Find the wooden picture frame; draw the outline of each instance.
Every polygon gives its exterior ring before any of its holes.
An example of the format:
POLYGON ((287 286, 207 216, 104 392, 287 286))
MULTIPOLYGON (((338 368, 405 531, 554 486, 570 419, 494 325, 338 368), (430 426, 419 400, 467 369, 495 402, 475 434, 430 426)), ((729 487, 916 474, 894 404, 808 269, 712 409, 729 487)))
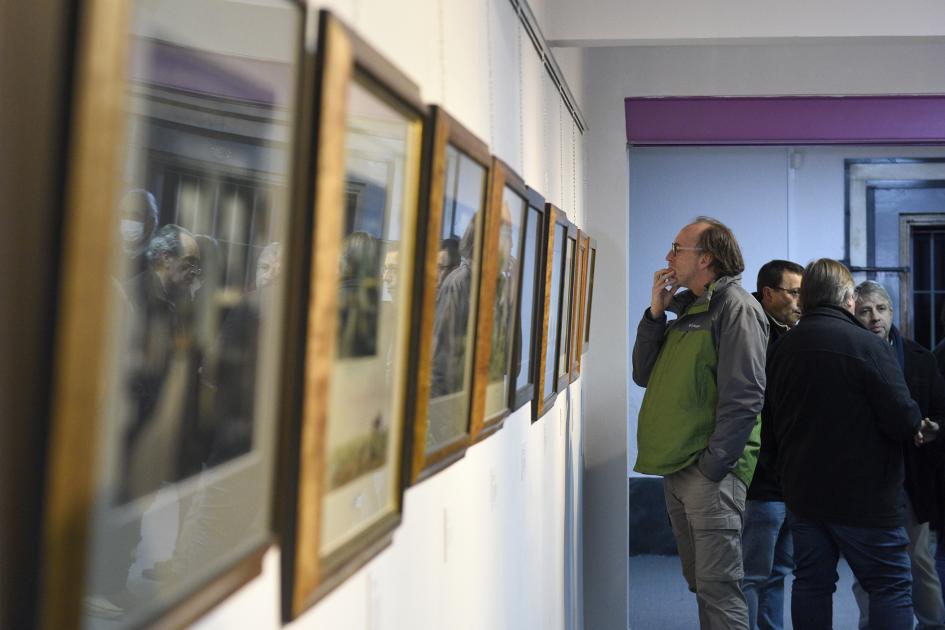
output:
POLYGON ((586 314, 586 299, 588 260, 588 251, 589 239, 586 233, 579 229, 577 239, 578 247, 575 273, 576 277, 574 286, 575 314, 573 322, 571 358, 571 382, 575 381, 580 375, 584 336, 584 321, 586 314))
POLYGON ((419 247, 417 239, 426 108, 419 97, 419 88, 332 14, 323 10, 320 14, 314 92, 315 147, 309 173, 310 253, 300 287, 304 316, 294 323, 306 341, 295 358, 298 381, 290 413, 298 421, 284 437, 286 495, 282 525, 283 620, 293 620, 386 546, 401 519, 410 360, 414 314, 414 260, 419 247))
POLYGON ((597 241, 589 237, 588 244, 587 283, 586 281, 585 313, 583 325, 583 334, 582 353, 586 353, 590 345, 590 336, 593 299, 594 281, 597 251, 597 241))
POLYGON ((420 315, 416 330, 420 340, 414 359, 416 381, 411 397, 414 423, 410 478, 413 484, 421 481, 461 458, 472 440, 471 421, 473 410, 483 408, 473 388, 477 362, 488 361, 486 339, 480 345, 477 341, 481 277, 495 274, 494 260, 484 262, 482 245, 489 202, 495 187, 490 185, 492 178, 492 158, 486 145, 440 107, 430 106, 431 123, 425 140, 429 163, 424 192, 425 209, 421 235, 423 246, 416 263, 424 272, 419 292, 420 315), (438 263, 441 253, 448 259, 447 244, 452 242, 458 250, 458 259, 441 269, 438 263))
POLYGON ((578 245, 578 231, 575 225, 568 220, 560 221, 566 228, 566 236, 561 288, 561 305, 558 344, 556 392, 563 391, 571 381, 571 367, 574 342, 576 311, 577 302, 576 297, 577 271, 579 266, 578 245))
POLYGON ((281 40, 264 62, 270 73, 258 73, 260 41, 252 52, 195 47, 153 12, 135 12, 133 3, 116 0, 89 0, 80 11, 68 127, 70 139, 65 172, 62 244, 41 550, 38 627, 52 629, 86 626, 92 617, 108 617, 110 627, 184 627, 261 572, 262 555, 270 545, 279 402, 284 397, 283 348, 292 342, 287 321, 293 305, 283 277, 291 272, 295 252, 286 243, 296 227, 294 162, 300 120, 304 119, 303 61, 304 5, 293 0, 268 5, 266 15, 281 40), (268 220, 255 236, 232 230, 229 241, 164 222, 158 213, 174 202, 158 184, 172 165, 186 160, 199 153, 203 162, 196 174, 211 185, 227 177, 263 200, 268 220), (273 241, 284 243, 267 255, 287 272, 271 271, 252 298, 240 280, 262 281, 256 263, 273 241), (170 128, 160 149, 148 129, 155 123, 170 128), (216 151, 219 128, 233 128, 227 151, 216 151), (252 129, 239 124, 246 116, 254 118, 252 129), (232 283, 223 269, 234 269, 232 283))
POLYGON ((542 303, 540 315, 540 336, 536 348, 538 355, 536 362, 536 388, 533 409, 533 421, 542 417, 553 404, 559 391, 558 364, 565 265, 565 257, 568 233, 570 224, 565 213, 549 202, 546 206, 544 229, 542 285, 542 303))
POLYGON ((476 366, 471 423, 471 437, 473 442, 479 441, 501 428, 504 418, 509 414, 513 388, 510 374, 513 354, 517 304, 521 274, 518 256, 523 242, 523 223, 526 216, 528 203, 525 182, 506 164, 493 156, 489 201, 486 209, 483 251, 490 254, 483 259, 483 274, 480 282, 476 366))

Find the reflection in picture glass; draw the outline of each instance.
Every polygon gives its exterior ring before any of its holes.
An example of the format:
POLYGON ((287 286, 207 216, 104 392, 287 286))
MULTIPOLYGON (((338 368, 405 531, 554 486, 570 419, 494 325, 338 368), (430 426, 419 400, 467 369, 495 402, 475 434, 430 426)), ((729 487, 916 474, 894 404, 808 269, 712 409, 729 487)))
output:
POLYGON ((400 431, 393 429, 402 423, 403 384, 407 337, 410 267, 399 262, 412 260, 420 142, 420 123, 416 115, 388 98, 381 88, 357 73, 348 86, 345 143, 345 205, 337 267, 338 273, 336 348, 331 370, 325 449, 327 459, 321 515, 320 552, 326 556, 396 508, 399 469, 395 465, 400 446, 400 431))
POLYGON ((433 330, 426 452, 432 452, 467 432, 472 367, 474 330, 477 293, 481 231, 487 172, 485 168, 452 146, 447 145, 444 188, 442 238, 444 243, 451 240, 458 242, 459 264, 446 274, 436 289, 433 330))
POLYGON ((524 239, 522 260, 521 289, 521 303, 517 320, 518 336, 518 355, 514 369, 516 390, 531 383, 533 309, 534 310, 535 293, 538 283, 537 271, 541 270, 535 255, 542 237, 542 213, 534 208, 528 206, 524 229, 524 239))
POLYGON ((555 386, 557 347, 559 336, 559 326, 561 298, 562 267, 567 238, 566 237, 566 226, 555 224, 553 243, 552 273, 549 290, 550 296, 548 318, 548 336, 545 352, 545 362, 543 396, 547 400, 555 391, 555 386))
POLYGON ((289 217, 288 194, 294 125, 301 11, 290 3, 269 3, 250 9, 245 3, 224 0, 213 5, 237 31, 224 40, 211 30, 196 40, 182 27, 206 10, 206 1, 180 2, 141 0, 133 3, 130 43, 131 62, 126 103, 127 142, 112 236, 117 249, 110 277, 100 279, 112 288, 102 447, 92 519, 89 563, 83 605, 83 627, 137 627, 181 596, 185 585, 200 584, 244 556, 267 536, 272 456, 284 292, 282 273, 289 217), (262 33, 252 25, 261 19, 271 28, 262 33))

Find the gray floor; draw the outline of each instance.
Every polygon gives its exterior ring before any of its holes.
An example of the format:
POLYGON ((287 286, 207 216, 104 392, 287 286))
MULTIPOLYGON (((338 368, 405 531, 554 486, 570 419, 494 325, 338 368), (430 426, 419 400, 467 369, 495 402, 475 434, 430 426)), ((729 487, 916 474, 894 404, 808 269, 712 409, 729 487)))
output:
MULTIPOLYGON (((698 621, 695 596, 689 592, 682 576, 678 556, 664 556, 645 555, 629 557, 630 630, 692 630, 698 628, 698 621)), ((858 613, 851 589, 853 578, 848 565, 841 559, 838 571, 840 578, 834 598, 834 627, 838 630, 852 630, 857 628, 858 613)), ((790 576, 786 585, 785 618, 785 628, 790 628, 790 576)))

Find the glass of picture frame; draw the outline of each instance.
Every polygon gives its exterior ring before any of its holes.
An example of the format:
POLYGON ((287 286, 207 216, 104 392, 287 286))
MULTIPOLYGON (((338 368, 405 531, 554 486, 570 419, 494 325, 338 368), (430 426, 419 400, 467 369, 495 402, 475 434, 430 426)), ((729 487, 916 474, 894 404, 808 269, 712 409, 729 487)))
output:
POLYGON ((470 419, 473 404, 481 409, 482 401, 476 402, 473 386, 476 360, 487 355, 477 351, 476 339, 479 308, 479 288, 483 265, 482 246, 489 200, 492 159, 487 146, 441 108, 432 105, 429 147, 429 180, 425 191, 426 205, 423 264, 425 269, 421 295, 416 387, 412 396, 414 425, 411 479, 415 484, 461 458, 471 441, 470 419))
POLYGON ((306 340, 296 362, 302 379, 290 415, 298 420, 285 441, 286 485, 282 563, 284 620, 297 617, 390 542, 392 531, 400 523, 403 492, 404 442, 413 310, 414 270, 422 156, 422 135, 427 113, 416 86, 327 10, 319 15, 314 121, 316 142, 309 174, 310 253, 300 292, 305 299, 304 316, 296 323, 306 340))
POLYGON ((591 318, 593 301, 593 295, 597 248, 597 242, 595 239, 588 237, 588 266, 586 287, 585 308, 586 312, 583 325, 583 331, 584 338, 582 346, 582 352, 587 352, 590 345, 591 318))
POLYGON ((519 250, 520 274, 518 306, 516 316, 514 348, 513 352, 511 400, 510 407, 513 412, 533 399, 535 391, 536 361, 536 347, 540 339, 540 329, 536 323, 543 307, 543 274, 545 267, 543 263, 545 202, 541 194, 527 186, 525 190, 526 207, 522 225, 522 237, 519 250))
POLYGON ((293 342, 285 321, 293 305, 284 280, 298 256, 288 238, 296 227, 294 162, 298 124, 305 115, 301 89, 305 11, 299 2, 274 0, 254 4, 226 0, 212 3, 214 18, 230 25, 225 36, 191 37, 193 25, 207 18, 208 1, 94 0, 83 5, 78 36, 65 189, 63 242, 41 568, 41 628, 128 628, 154 624, 183 627, 260 572, 262 555, 271 543, 272 494, 281 401, 285 395, 284 348, 293 342))
POLYGON ((483 258, 479 297, 476 368, 471 416, 471 437, 473 441, 481 440, 500 428, 510 408, 511 370, 520 277, 520 254, 527 208, 526 188, 523 180, 498 158, 493 158, 489 203, 486 210, 483 249, 491 254, 483 258))

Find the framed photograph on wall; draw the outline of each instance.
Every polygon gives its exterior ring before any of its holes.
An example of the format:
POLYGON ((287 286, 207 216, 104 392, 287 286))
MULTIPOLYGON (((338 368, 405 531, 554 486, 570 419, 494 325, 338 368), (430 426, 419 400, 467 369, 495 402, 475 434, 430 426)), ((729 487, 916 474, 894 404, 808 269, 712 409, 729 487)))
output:
POLYGON ((84 2, 78 30, 63 210, 63 229, 42 547, 40 628, 93 628, 184 627, 260 572, 262 554, 270 545, 276 445, 287 378, 284 349, 296 342, 285 323, 295 304, 285 282, 299 258, 290 237, 298 227, 294 165, 300 121, 306 117, 302 86, 305 10, 299 2, 274 0, 249 7, 238 1, 170 3, 153 0, 84 2), (210 27, 198 41, 191 34, 210 7, 232 30, 222 39, 210 27))
POLYGON ((578 229, 577 244, 578 249, 575 265, 575 279, 574 288, 575 314, 573 322, 571 357, 571 382, 575 381, 580 375, 584 335, 584 321, 586 314, 586 299, 588 256, 588 236, 582 231, 578 229))
POLYGON ((414 276, 422 155, 422 135, 427 113, 417 87, 333 15, 322 10, 319 20, 315 97, 315 147, 309 177, 310 250, 300 292, 305 302, 298 326, 305 339, 295 373, 300 377, 290 416, 299 420, 285 441, 287 491, 283 527, 283 617, 295 618, 390 542, 392 531, 400 522, 403 488, 404 443, 413 309, 414 276))
POLYGON ((537 352, 536 347, 540 340, 540 315, 543 305, 543 274, 545 267, 543 260, 543 247, 546 229, 544 223, 546 211, 544 198, 536 190, 526 187, 525 194, 526 204, 525 215, 522 221, 522 237, 519 249, 519 293, 516 312, 514 344, 511 371, 512 380, 510 410, 515 411, 534 398, 535 389, 537 352))
POLYGON ((519 259, 528 204, 524 181, 498 158, 493 158, 489 203, 486 210, 483 248, 489 255, 483 257, 482 278, 480 285, 476 365, 471 423, 471 435, 473 442, 482 439, 501 427, 503 419, 508 415, 512 388, 511 371, 519 285, 521 276, 519 259))
POLYGON ((588 249, 588 265, 585 301, 586 305, 585 309, 586 313, 583 325, 583 331, 584 338, 582 346, 582 352, 586 352, 590 344, 590 335, 595 273, 597 248, 597 243, 595 239, 589 237, 587 249, 588 249))
POLYGON ((553 404, 558 392, 558 366, 559 346, 561 334, 561 313, 564 294, 565 256, 567 250, 569 222, 564 212, 550 203, 546 203, 543 231, 543 271, 541 307, 539 318, 536 323, 540 321, 540 336, 536 345, 536 393, 533 408, 533 420, 540 418, 553 404))
MULTIPOLYGON (((414 425, 411 477, 414 484, 462 457, 471 441, 470 425, 471 411, 475 403, 473 390, 480 281, 483 265, 482 248, 490 189, 492 158, 485 144, 439 107, 432 106, 428 146, 430 153, 429 178, 425 192, 424 248, 422 263, 425 270, 420 295, 419 343, 416 364, 416 387, 412 396, 414 425)), ((485 351, 491 346, 484 339, 485 351)))
POLYGON ((566 219, 566 215, 560 214, 565 217, 562 223, 566 226, 565 237, 565 246, 561 285, 561 308, 560 313, 556 364, 557 368, 557 375, 556 392, 563 391, 570 382, 571 361, 573 346, 573 334, 575 330, 576 307, 575 290, 578 262, 578 236, 576 226, 566 219))

